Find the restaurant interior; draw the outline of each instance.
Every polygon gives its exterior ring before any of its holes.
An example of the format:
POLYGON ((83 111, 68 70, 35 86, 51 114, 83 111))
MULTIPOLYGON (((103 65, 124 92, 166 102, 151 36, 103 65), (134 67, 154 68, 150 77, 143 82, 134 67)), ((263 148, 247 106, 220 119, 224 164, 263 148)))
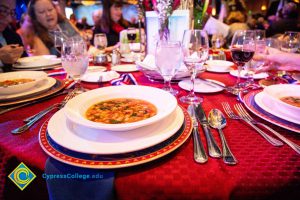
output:
POLYGON ((300 0, 62 0, 0 0, 0 199, 57 199, 158 200, 213 199, 228 200, 244 199, 275 200, 300 200, 300 0))

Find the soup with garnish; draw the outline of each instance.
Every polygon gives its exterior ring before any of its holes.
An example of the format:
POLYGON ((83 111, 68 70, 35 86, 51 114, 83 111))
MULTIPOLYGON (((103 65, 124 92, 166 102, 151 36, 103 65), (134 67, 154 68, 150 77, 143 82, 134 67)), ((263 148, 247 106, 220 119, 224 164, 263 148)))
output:
POLYGON ((109 124, 115 124, 128 123, 140 121, 151 117, 157 114, 157 108, 151 103, 144 100, 129 98, 115 98, 117 99, 112 99, 100 102, 93 105, 86 111, 86 118, 91 121, 104 123, 109 124))
POLYGON ((34 81, 34 79, 25 78, 22 78, 18 79, 14 79, 10 80, 0 81, 0 87, 6 87, 14 85, 24 84, 25 83, 34 81))
POLYGON ((300 96, 286 96, 288 97, 284 97, 280 98, 280 100, 288 104, 298 107, 300 107, 300 96))

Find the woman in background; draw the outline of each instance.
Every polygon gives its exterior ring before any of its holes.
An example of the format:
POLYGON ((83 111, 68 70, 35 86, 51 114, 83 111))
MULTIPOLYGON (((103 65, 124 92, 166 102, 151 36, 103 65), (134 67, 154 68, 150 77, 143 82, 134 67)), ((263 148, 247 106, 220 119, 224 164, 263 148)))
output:
POLYGON ((76 36, 80 37, 79 31, 64 17, 59 13, 57 11, 54 5, 51 0, 31 0, 29 6, 28 10, 28 14, 32 21, 33 26, 36 32, 36 34, 47 48, 50 54, 56 55, 60 55, 60 52, 57 51, 54 46, 54 31, 61 31, 67 37, 72 37, 76 36))
POLYGON ((17 32, 20 36, 24 45, 26 51, 29 56, 38 55, 42 55, 49 54, 49 51, 40 38, 36 36, 35 31, 30 18, 28 14, 27 13, 23 13, 20 20, 20 27, 17 31, 17 32))
POLYGON ((130 23, 124 19, 123 20, 122 12, 122 8, 123 4, 121 0, 105 0, 107 1, 103 1, 103 11, 101 19, 95 26, 95 28, 93 34, 92 42, 93 44, 93 39, 95 34, 100 33, 105 33, 107 37, 108 43, 108 48, 106 48, 106 51, 111 51, 119 46, 119 33, 130 25, 130 23))

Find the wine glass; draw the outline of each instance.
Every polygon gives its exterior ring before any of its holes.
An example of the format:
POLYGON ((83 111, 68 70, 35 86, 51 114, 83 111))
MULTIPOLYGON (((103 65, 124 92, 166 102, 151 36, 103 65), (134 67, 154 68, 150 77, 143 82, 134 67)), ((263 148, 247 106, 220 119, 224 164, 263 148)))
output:
POLYGON ((54 46, 60 55, 61 53, 61 52, 64 40, 66 40, 66 32, 62 31, 54 31, 54 46))
MULTIPOLYGON (((202 98, 195 95, 194 88, 194 84, 196 76, 199 71, 204 71, 204 62, 208 59, 209 51, 209 40, 206 31, 202 30, 185 30, 184 33, 182 44, 183 52, 183 60, 191 75, 191 87, 190 92, 187 96, 183 96, 179 99, 183 102, 189 104, 195 104, 200 103, 204 100, 202 98)), ((174 55, 173 57, 169 57, 173 59, 174 55)))
POLYGON ((177 41, 158 41, 156 46, 155 55, 155 63, 157 67, 159 72, 163 78, 164 80, 164 85, 163 90, 167 91, 174 95, 175 97, 178 93, 178 91, 172 88, 171 85, 171 80, 178 70, 182 61, 182 53, 181 42, 177 41))
POLYGON ((138 51, 139 50, 135 44, 133 43, 136 43, 137 34, 138 30, 137 29, 133 27, 129 27, 127 30, 127 38, 129 42, 130 53, 133 59, 135 56, 134 51, 138 51))
POLYGON ((232 92, 237 93, 241 90, 246 85, 240 82, 240 77, 241 71, 244 65, 251 60, 254 54, 255 50, 256 42, 255 44, 256 35, 255 31, 251 30, 237 30, 234 34, 231 44, 230 48, 233 61, 238 67, 237 83, 229 88, 232 92))
POLYGON ((94 39, 94 45, 97 49, 102 50, 103 50, 107 47, 108 43, 107 38, 105 33, 98 33, 100 34, 95 34, 94 39))
POLYGON ((293 53, 297 53, 299 51, 300 47, 300 32, 296 32, 288 31, 284 33, 282 41, 281 50, 285 52, 293 53))
MULTIPOLYGON (((254 78, 253 78, 255 71, 255 69, 260 67, 263 66, 264 62, 263 60, 252 60, 246 64, 245 65, 245 69, 247 72, 247 80, 245 83, 245 87, 254 83, 254 78)), ((267 49, 266 50, 266 45, 265 30, 254 30, 256 34, 255 41, 255 54, 265 54, 267 49)))
POLYGON ((84 40, 77 38, 72 38, 65 40, 63 43, 62 50, 62 54, 61 58, 63 67, 67 73, 67 77, 73 79, 76 83, 77 90, 80 94, 86 90, 82 88, 80 80, 81 76, 85 73, 88 67, 89 61, 86 44, 84 40))

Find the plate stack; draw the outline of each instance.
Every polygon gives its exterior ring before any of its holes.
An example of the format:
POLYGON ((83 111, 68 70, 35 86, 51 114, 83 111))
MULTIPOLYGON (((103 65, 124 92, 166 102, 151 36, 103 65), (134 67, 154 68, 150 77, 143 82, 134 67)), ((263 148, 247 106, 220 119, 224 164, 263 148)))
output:
POLYGON ((41 56, 37 56, 25 57, 18 59, 17 63, 13 65, 13 70, 31 70, 29 71, 35 70, 39 70, 52 69, 56 67, 61 64, 61 59, 56 57, 55 55, 43 55, 41 56))
POLYGON ((284 128, 300 133, 300 85, 284 84, 279 84, 266 87, 263 91, 253 91, 244 96, 244 101, 245 105, 255 114, 260 117, 272 123, 284 128), (286 101, 282 100, 286 98, 286 101))
POLYGON ((26 102, 45 97, 53 94, 61 90, 64 86, 63 82, 47 76, 46 72, 36 71, 20 71, 14 72, 4 73, 0 74, 0 106, 7 106, 26 102))
POLYGON ((126 85, 124 86, 114 86, 101 88, 89 91, 79 95, 70 100, 61 111, 57 112, 50 120, 43 125, 40 132, 40 144, 47 154, 56 159, 68 164, 78 166, 90 168, 116 168, 132 166, 148 162, 161 157, 173 151, 177 148, 182 145, 191 133, 191 121, 186 111, 177 105, 177 101, 175 97, 168 93, 160 89, 146 86, 126 85), (129 123, 124 123, 110 124, 91 121, 87 119, 86 112, 91 106, 99 103, 105 101, 119 98, 144 100, 152 104, 157 108, 156 115, 143 120, 129 123))

